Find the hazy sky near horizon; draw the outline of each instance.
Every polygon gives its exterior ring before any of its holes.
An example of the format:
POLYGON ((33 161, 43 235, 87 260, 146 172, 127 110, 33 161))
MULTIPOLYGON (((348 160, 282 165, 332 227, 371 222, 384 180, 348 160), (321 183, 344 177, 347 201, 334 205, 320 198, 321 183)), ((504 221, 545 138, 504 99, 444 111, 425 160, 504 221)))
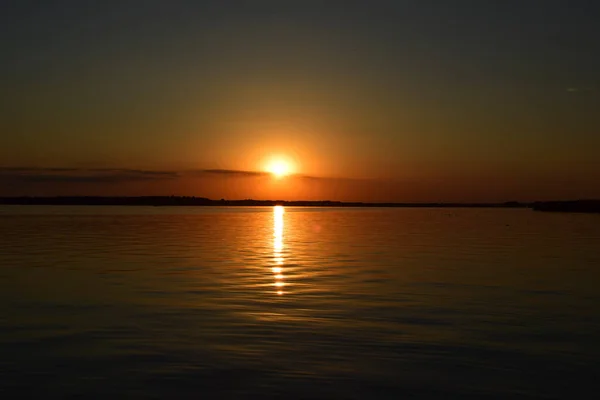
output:
POLYGON ((532 0, 260 1, 6 0, 0 6, 0 28, 3 53, 0 122, 0 195, 43 194, 178 194, 217 197, 333 198, 337 200, 431 201, 493 201, 600 196, 600 27, 600 3, 593 0, 532 0), (265 158, 278 153, 293 158, 302 177, 288 178, 275 182, 260 174, 265 158))

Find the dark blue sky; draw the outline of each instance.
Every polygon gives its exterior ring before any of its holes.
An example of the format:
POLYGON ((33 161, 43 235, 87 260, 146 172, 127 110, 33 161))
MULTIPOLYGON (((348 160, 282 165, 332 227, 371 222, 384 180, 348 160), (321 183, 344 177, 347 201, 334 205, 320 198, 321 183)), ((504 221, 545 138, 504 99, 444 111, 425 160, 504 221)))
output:
MULTIPOLYGON (((3 81, 0 150, 0 166, 145 168, 176 170, 194 168, 259 169, 261 157, 274 152, 294 156, 300 172, 318 176, 355 177, 393 181, 503 181, 508 195, 529 182, 559 180, 555 188, 578 186, 576 190, 563 194, 594 195, 600 167, 596 152, 600 145, 600 28, 600 5, 594 0, 412 1, 33 1, 3 1, 0 16, 3 62, 0 66, 3 81)), ((473 196, 485 197, 480 187, 473 196)))

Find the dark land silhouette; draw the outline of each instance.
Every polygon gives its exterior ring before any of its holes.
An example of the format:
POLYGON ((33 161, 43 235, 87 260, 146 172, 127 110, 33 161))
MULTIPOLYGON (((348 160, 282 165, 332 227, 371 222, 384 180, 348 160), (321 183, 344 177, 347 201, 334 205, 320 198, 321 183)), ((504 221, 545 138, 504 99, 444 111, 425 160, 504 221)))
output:
POLYGON ((347 202, 326 200, 318 201, 254 200, 256 199, 228 200, 224 199, 216 200, 202 197, 186 196, 148 196, 126 197, 96 196, 72 196, 38 197, 20 196, 22 197, 0 197, 0 205, 57 205, 108 206, 271 206, 280 205, 289 207, 410 207, 433 208, 437 207, 460 208, 530 208, 536 211, 593 213, 600 213, 600 200, 545 201, 531 202, 533 203, 512 201, 497 203, 478 203, 436 202, 420 203, 412 202, 347 202))
POLYGON ((596 213, 600 213, 600 200, 576 200, 572 201, 556 201, 534 202, 531 206, 533 210, 539 211, 560 212, 596 213))
POLYGON ((442 202, 420 203, 372 202, 347 202, 326 200, 318 201, 257 200, 252 199, 236 200, 217 200, 200 197, 186 196, 150 196, 128 197, 88 196, 23 197, 0 197, 0 204, 9 205, 61 205, 126 206, 271 206, 280 205, 294 207, 493 207, 520 208, 529 207, 528 203, 511 202, 497 203, 448 203, 442 202))

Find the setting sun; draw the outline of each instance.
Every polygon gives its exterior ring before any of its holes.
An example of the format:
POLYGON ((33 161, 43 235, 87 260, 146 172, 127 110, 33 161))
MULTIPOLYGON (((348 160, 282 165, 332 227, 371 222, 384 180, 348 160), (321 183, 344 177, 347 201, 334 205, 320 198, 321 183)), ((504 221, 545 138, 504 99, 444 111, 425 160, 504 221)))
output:
POLYGON ((276 158, 278 159, 273 159, 268 162, 265 169, 275 177, 280 178, 284 177, 293 173, 293 166, 290 161, 280 158, 276 158))

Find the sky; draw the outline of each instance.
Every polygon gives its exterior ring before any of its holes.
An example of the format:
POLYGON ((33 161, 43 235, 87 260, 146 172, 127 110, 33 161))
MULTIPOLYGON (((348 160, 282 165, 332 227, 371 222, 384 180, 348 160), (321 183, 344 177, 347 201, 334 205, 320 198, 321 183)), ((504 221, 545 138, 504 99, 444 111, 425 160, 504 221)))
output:
POLYGON ((600 27, 600 3, 594 0, 462 0, 328 1, 76 0, 4 0, 0 6, 0 39, 2 47, 0 110, 0 195, 188 195, 215 198, 325 199, 355 201, 520 201, 600 197, 600 27), (265 164, 274 156, 288 159, 296 174, 278 179, 265 172, 265 164))

